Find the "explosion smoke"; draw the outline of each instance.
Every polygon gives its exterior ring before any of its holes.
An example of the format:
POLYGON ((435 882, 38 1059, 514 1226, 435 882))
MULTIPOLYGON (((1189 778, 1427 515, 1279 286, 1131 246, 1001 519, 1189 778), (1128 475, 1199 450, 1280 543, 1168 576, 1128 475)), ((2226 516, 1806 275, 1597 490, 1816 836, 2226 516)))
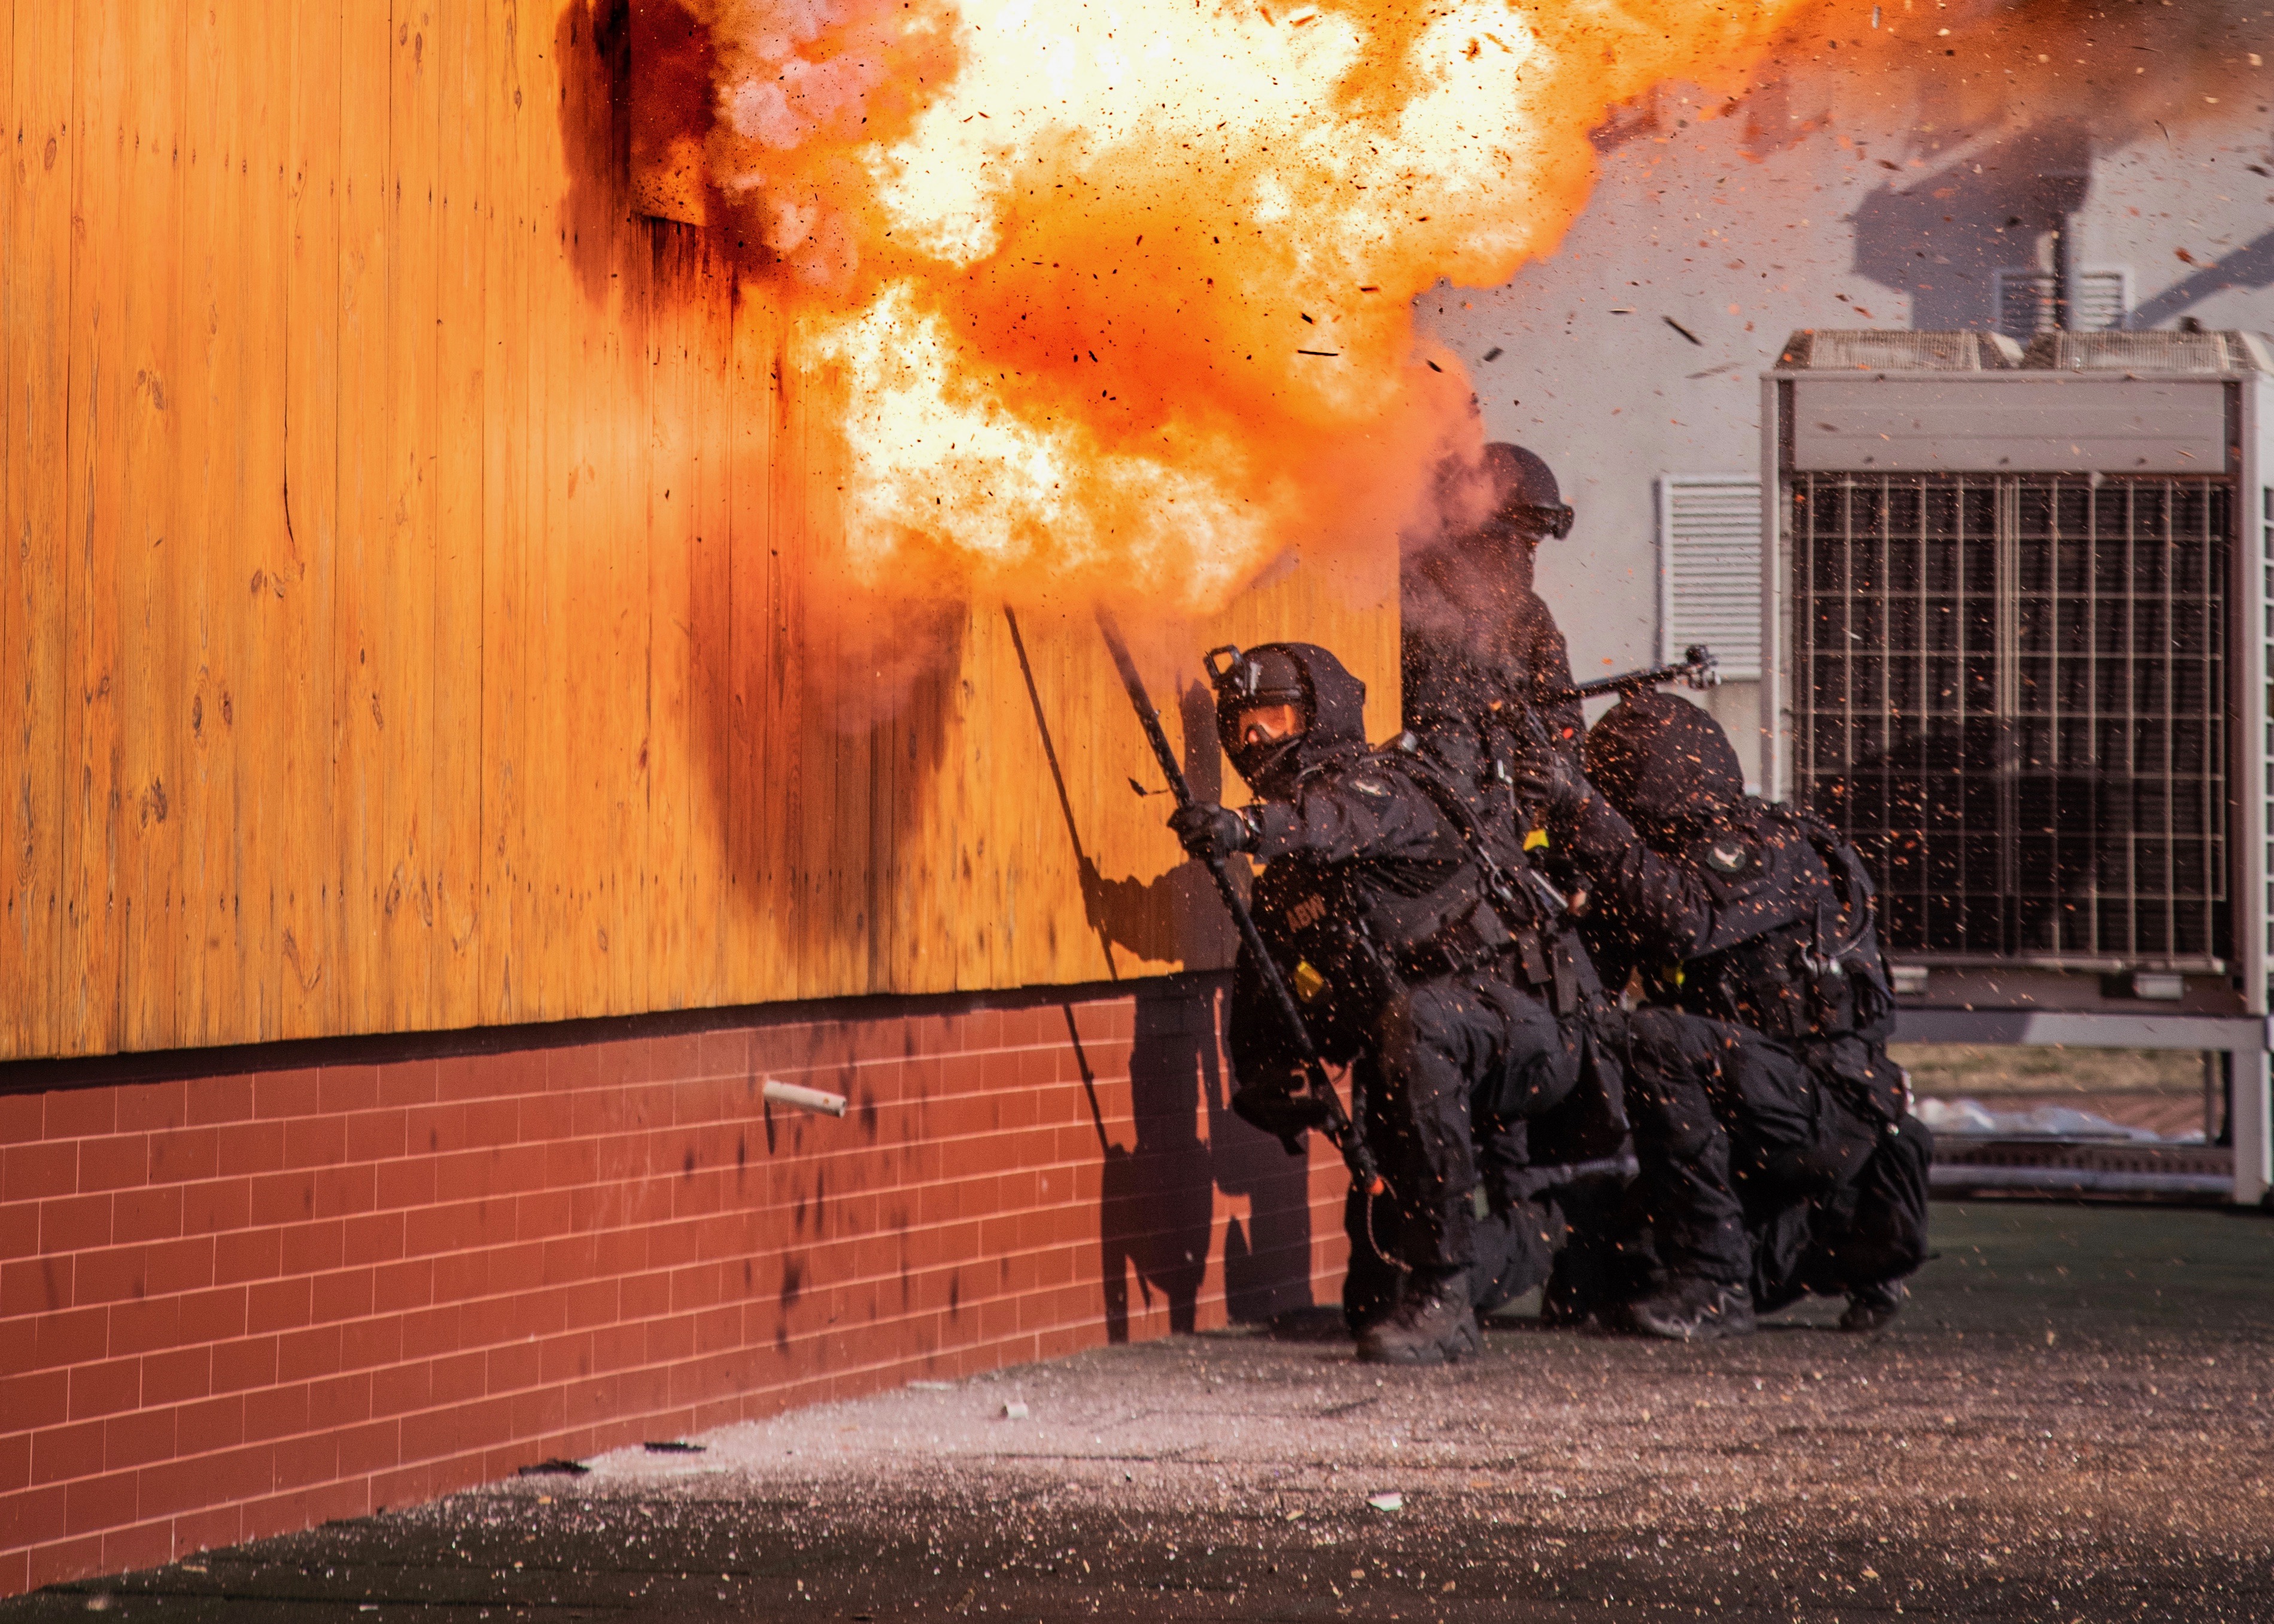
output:
POLYGON ((1472 457, 1479 432, 1458 361, 1414 331, 1412 300, 1441 279, 1489 286, 1559 243, 1596 174, 1590 134, 1612 109, 1669 79, 1739 96, 1769 53, 1836 57, 1952 75, 1979 96, 2058 95, 2032 16, 2072 44, 2094 26, 2076 4, 1889 6, 1884 28, 1845 0, 1455 0, 1430 6, 1359 0, 681 0, 711 37, 717 86, 706 154, 712 183, 758 244, 842 389, 848 567, 860 582, 1027 594, 1145 595, 1163 608, 1200 613, 1221 605, 1288 547, 1384 559, 1397 533, 1468 516, 1475 493, 1440 473, 1472 457))
POLYGON ((717 49, 718 98, 707 155, 713 182, 771 251, 846 392, 848 538, 855 568, 871 582, 917 574, 1013 593, 1041 584, 1088 595, 1144 591, 1165 607, 1200 613, 1225 600, 1284 548, 1375 549, 1431 508, 1440 466, 1476 442, 1467 383, 1453 357, 1416 338, 1409 304, 1442 276, 1488 283, 1556 244, 1593 177, 1588 132, 1611 107, 1668 76, 1735 83, 1801 0, 1670 8, 1594 0, 1550 5, 1472 0, 1427 8, 1370 0, 1313 4, 900 0, 716 0, 696 8, 717 49))

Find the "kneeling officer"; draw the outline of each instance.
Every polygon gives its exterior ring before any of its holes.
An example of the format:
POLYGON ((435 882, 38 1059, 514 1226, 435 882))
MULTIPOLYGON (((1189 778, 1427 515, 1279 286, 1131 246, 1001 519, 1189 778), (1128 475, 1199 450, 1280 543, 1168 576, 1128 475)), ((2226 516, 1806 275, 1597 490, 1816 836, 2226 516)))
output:
MULTIPOLYGON (((1393 1262, 1407 1272, 1402 1301, 1360 1332, 1360 1358, 1398 1365, 1453 1362, 1478 1348, 1471 1269, 1506 1287, 1510 1252, 1529 1246, 1541 1255, 1524 1290, 1546 1271, 1536 1214, 1507 1204, 1480 1218, 1472 1111, 1525 1117, 1555 1107, 1575 1086, 1554 1013, 1495 968, 1523 950, 1525 922, 1504 917, 1487 889, 1441 770, 1399 748, 1371 749, 1363 736, 1363 687, 1329 650, 1305 643, 1212 651, 1220 739, 1260 803, 1237 810, 1200 804, 1179 809, 1170 821, 1193 856, 1247 853, 1263 860, 1252 908, 1267 946, 1299 1000, 1313 1040, 1329 1064, 1352 1066, 1353 1116, 1375 1148, 1397 1210, 1393 1262)), ((1281 1024, 1246 955, 1236 976, 1229 1036, 1239 1113, 1296 1148, 1324 1113, 1303 1087, 1281 1024)), ((1374 1246, 1366 1201, 1356 1201, 1353 1249, 1374 1246)))
POLYGON ((1597 899, 1588 929, 1600 966, 1619 983, 1638 969, 1650 1002, 1629 1017, 1628 1093, 1663 1275, 1659 1288, 1630 1307, 1635 1329, 1683 1340, 1746 1333, 1755 1316, 1811 1292, 1849 1297, 1845 1328, 1872 1330, 1894 1316, 1904 1297, 1902 1280, 1924 1259, 1930 1133, 1909 1112, 1907 1079, 1886 1051, 1894 1002, 1876 926, 1872 885, 1852 846, 1804 810, 1746 797, 1736 751, 1703 710, 1666 694, 1630 695, 1586 735, 1584 778, 1560 754, 1539 749, 1522 764, 1531 787, 1553 807, 1597 899))

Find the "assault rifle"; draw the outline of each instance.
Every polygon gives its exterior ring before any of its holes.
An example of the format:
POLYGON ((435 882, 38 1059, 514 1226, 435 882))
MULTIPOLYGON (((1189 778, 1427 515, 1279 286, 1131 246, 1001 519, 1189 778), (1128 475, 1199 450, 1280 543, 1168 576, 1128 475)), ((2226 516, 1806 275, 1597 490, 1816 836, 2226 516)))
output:
MULTIPOLYGON (((1536 708, 1539 703, 1561 704, 1612 693, 1625 696, 1678 680, 1699 692, 1719 685, 1718 660, 1706 644, 1688 645, 1683 662, 1639 670, 1549 691, 1528 698, 1514 685, 1504 691, 1507 696, 1495 706, 1508 705, 1519 721, 1524 736, 1540 748, 1551 749, 1555 747, 1536 708)), ((1553 898, 1551 912, 1561 912, 1564 899, 1538 870, 1527 863, 1525 871, 1542 897, 1553 898)), ((1543 824, 1537 808, 1527 805, 1522 808, 1522 831, 1527 850, 1543 824)))
MULTIPOLYGON (((1292 992, 1266 944, 1246 901, 1233 884, 1224 856, 1206 859, 1206 865, 1237 928, 1259 978, 1279 1012, 1299 1059, 1309 1089, 1325 1110, 1324 1133, 1340 1151, 1357 1186, 1372 1197, 1386 1187, 1363 1135, 1357 1131, 1329 1076, 1292 992)), ((1193 806, 1195 799, 1125 641, 1111 613, 1100 605, 1096 614, 1104 641, 1178 808, 1193 806)))
POLYGON ((1689 644, 1683 661, 1584 682, 1538 696, 1547 703, 1570 703, 1614 693, 1623 696, 1679 680, 1694 690, 1702 691, 1719 685, 1718 659, 1706 644, 1689 644))

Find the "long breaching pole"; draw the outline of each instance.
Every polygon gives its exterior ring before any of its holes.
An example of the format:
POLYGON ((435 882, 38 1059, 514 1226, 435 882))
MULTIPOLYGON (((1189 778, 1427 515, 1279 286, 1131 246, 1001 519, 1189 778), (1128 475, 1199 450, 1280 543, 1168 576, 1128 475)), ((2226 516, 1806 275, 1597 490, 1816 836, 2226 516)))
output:
MULTIPOLYGON (((1330 1079, 1291 989, 1268 949, 1246 903, 1234 885, 1223 855, 1204 860, 1258 974, 1276 1005, 1302 1064, 1307 1085, 1326 1109, 1325 1134, 1338 1147, 1359 1187, 1371 1196, 1386 1187, 1361 1133, 1358 1132, 1330 1079)), ((1096 613, 1101 632, 1174 798, 1180 808, 1194 805, 1194 798, 1141 677, 1110 612, 1101 605, 1096 613)))

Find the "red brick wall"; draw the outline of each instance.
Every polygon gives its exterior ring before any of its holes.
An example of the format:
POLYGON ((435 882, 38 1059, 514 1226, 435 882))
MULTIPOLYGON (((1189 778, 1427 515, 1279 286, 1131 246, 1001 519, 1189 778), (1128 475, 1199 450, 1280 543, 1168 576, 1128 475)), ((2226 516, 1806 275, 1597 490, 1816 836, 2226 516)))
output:
POLYGON ((1306 1167, 1225 1112, 1214 983, 1195 980, 1105 996, 901 1004, 885 1011, 486 1054, 0 1094, 0 1594, 433 1496, 553 1455, 578 1455, 934 1375, 950 1376, 1329 1298, 1341 1269, 1340 1169, 1320 1150, 1306 1167), (847 1094, 842 1121, 764 1105, 767 1076, 847 1094))

